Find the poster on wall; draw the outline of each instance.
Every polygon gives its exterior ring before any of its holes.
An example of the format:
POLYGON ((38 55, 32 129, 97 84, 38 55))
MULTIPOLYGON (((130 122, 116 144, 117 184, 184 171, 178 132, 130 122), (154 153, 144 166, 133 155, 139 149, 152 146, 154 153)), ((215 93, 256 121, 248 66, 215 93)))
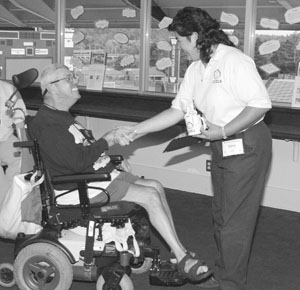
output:
POLYGON ((103 87, 104 78, 105 72, 105 66, 100 64, 94 64, 89 67, 89 72, 88 76, 87 85, 86 86, 87 90, 92 90, 101 91, 103 87))
POLYGON ((106 53, 103 51, 93 51, 91 55, 91 65, 89 66, 87 83, 86 88, 89 90, 95 90, 100 91, 102 90, 104 81, 106 64, 106 53))

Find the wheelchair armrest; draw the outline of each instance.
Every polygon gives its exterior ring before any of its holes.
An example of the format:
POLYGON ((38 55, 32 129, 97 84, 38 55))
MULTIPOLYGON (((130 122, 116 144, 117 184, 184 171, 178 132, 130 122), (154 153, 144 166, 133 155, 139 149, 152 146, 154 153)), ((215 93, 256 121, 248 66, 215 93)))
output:
POLYGON ((124 159, 122 155, 109 155, 110 158, 112 163, 117 164, 123 163, 122 162, 124 159))
POLYGON ((52 183, 55 184, 71 183, 75 183, 84 181, 87 182, 105 181, 109 181, 111 180, 111 176, 110 173, 85 173, 83 174, 78 174, 66 175, 56 176, 52 178, 51 179, 52 183))

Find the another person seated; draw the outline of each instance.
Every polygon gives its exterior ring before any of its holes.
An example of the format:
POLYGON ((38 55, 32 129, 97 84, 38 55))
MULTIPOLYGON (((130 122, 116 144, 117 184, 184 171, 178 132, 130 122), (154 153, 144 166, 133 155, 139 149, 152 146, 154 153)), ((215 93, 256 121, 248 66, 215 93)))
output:
POLYGON ((5 195, 12 184, 14 176, 20 173, 21 163, 21 157, 20 148, 13 148, 13 143, 19 141, 15 133, 19 128, 24 127, 24 118, 26 114, 22 113, 26 111, 25 105, 21 97, 18 92, 13 98, 14 103, 15 101, 15 108, 19 108, 20 110, 12 111, 5 105, 7 101, 11 96, 16 89, 13 85, 8 82, 0 80, 0 186, 0 201, 5 195))
MULTIPOLYGON (((40 76, 41 88, 43 93, 44 101, 30 127, 30 134, 39 141, 42 156, 51 176, 89 172, 102 170, 107 171, 113 166, 105 152, 111 146, 117 143, 127 145, 131 141, 125 138, 117 128, 105 134, 102 138, 95 140, 90 132, 81 126, 68 111, 76 103, 80 96, 73 74, 64 65, 52 64, 44 69, 40 76)), ((140 178, 128 172, 121 172, 114 170, 112 174, 112 180, 106 189, 110 192, 111 201, 117 201, 122 200, 136 203, 145 208, 153 225, 168 244, 178 261, 178 270, 187 278, 194 281, 198 281, 209 276, 211 272, 205 264, 196 257, 195 253, 186 250, 179 241, 174 226, 170 210, 166 198, 163 187, 158 181, 140 178)), ((89 191, 89 197, 92 203, 101 201, 101 194, 89 191)), ((79 203, 78 195, 67 194, 70 203, 79 203)), ((69 202, 65 198, 64 203, 69 202)), ((58 189, 67 189, 59 187, 58 189)))

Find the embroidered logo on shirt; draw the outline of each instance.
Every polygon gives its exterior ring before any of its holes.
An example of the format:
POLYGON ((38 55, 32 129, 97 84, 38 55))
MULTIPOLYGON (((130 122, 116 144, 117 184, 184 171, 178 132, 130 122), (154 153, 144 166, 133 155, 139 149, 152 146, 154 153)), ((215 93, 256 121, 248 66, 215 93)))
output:
POLYGON ((214 71, 214 76, 213 74, 214 78, 213 83, 222 83, 221 75, 221 71, 218 69, 214 71))

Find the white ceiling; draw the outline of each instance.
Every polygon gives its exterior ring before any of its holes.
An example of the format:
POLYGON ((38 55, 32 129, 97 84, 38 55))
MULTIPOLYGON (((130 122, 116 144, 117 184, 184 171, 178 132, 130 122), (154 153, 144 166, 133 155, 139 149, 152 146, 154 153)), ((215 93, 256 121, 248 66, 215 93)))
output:
MULTIPOLYGON (((66 22, 68 27, 94 27, 94 23, 101 19, 109 20, 110 27, 139 27, 140 7, 142 0, 66 0, 66 22), (84 7, 84 14, 74 20, 71 16, 70 10, 81 5, 84 7), (137 13, 135 18, 128 18, 122 17, 122 10, 129 7, 135 9, 137 13)), ((56 0, 0 0, 0 29, 18 28, 27 27, 40 27, 44 29, 54 29, 56 21, 55 4, 56 0)), ((243 29, 244 25, 246 0, 154 0, 152 9, 153 23, 158 22, 165 16, 173 18, 177 11, 185 6, 198 6, 208 11, 215 19, 220 19, 221 12, 235 14, 239 19, 238 27, 243 29)), ((285 22, 284 14, 287 9, 300 6, 300 0, 257 0, 257 21, 263 18, 275 19, 279 21, 281 29, 287 29, 300 30, 300 23, 291 26, 285 22)))

